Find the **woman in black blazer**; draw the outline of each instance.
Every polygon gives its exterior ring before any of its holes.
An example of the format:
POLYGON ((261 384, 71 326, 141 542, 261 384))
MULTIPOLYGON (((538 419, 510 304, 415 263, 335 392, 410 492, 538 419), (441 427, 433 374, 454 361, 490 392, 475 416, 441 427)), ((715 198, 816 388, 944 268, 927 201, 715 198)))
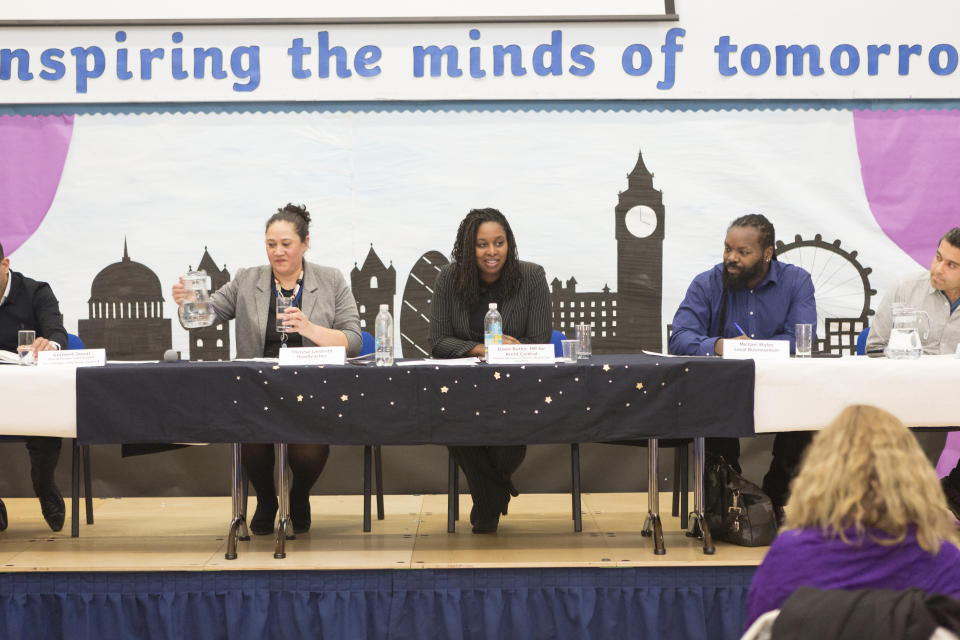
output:
MULTIPOLYGON (((551 335, 551 308, 549 292, 543 268, 536 264, 519 260, 513 233, 505 217, 497 209, 476 209, 470 211, 460 224, 452 254, 453 261, 441 270, 436 280, 431 315, 431 350, 434 358, 451 358, 484 355, 484 319, 490 303, 496 302, 502 318, 503 343, 507 344, 526 343, 549 343, 551 335)), ((519 495, 510 478, 525 456, 526 446, 449 447, 451 452, 466 475, 474 502, 470 518, 474 533, 492 533, 496 531, 501 513, 506 515, 509 497, 519 495)))

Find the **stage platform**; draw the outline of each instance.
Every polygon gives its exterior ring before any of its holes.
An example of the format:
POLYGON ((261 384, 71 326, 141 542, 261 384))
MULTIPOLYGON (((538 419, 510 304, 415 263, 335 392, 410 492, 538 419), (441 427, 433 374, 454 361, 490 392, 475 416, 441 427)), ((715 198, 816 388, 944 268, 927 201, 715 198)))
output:
MULTIPOLYGON (((327 629, 310 637, 423 637, 424 630, 439 638, 578 637, 737 638, 742 630, 743 604, 750 578, 767 548, 748 549, 717 542, 715 555, 705 557, 697 540, 686 537, 670 511, 669 494, 661 495, 667 554, 656 557, 651 540, 640 535, 647 501, 646 493, 583 494, 583 533, 574 533, 568 494, 526 494, 513 499, 496 535, 474 535, 463 518, 455 535, 446 532, 446 495, 386 496, 386 520, 373 522, 373 532, 363 534, 361 496, 312 496, 312 531, 288 542, 286 559, 274 559, 272 536, 257 536, 239 545, 239 559, 224 559, 230 498, 131 498, 94 500, 95 525, 81 525, 79 538, 69 538, 69 520, 60 534, 48 531, 35 499, 7 499, 10 526, 0 537, 0 637, 41 637, 30 632, 37 620, 61 620, 66 637, 94 637, 109 628, 125 629, 135 637, 274 637, 256 634, 282 622, 298 629, 327 629), (184 625, 183 619, 197 616, 205 630, 184 625), (156 628, 142 627, 144 615, 156 628)), ((461 514, 469 514, 470 496, 461 496, 461 514)))

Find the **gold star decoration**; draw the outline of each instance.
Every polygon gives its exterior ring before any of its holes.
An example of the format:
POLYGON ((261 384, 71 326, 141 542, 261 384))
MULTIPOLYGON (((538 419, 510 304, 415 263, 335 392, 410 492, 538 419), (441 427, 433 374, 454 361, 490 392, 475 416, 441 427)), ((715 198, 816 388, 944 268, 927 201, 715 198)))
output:
POLYGON ((642 382, 638 382, 636 385, 636 389, 638 390, 642 390, 644 386, 642 382))
POLYGON ((611 368, 609 364, 604 364, 602 368, 605 372, 608 372, 611 368))
POLYGON ((501 375, 499 371, 495 371, 497 372, 494 372, 494 377, 497 381, 498 380, 501 378, 501 375))
POLYGON ((297 396, 297 400, 298 402, 302 402, 304 397, 302 394, 297 396))
POLYGON ((348 395, 346 394, 344 394, 340 396, 340 400, 343 402, 344 402, 348 401, 348 395))
POLYGON ((279 365, 275 365, 271 368, 274 370, 279 370, 279 365))
POLYGON ((552 403, 552 399, 551 396, 546 396, 544 400, 544 402, 548 404, 552 403))
POLYGON ((447 386, 442 386, 440 389, 441 393, 442 393, 446 394, 448 391, 449 390, 447 386))

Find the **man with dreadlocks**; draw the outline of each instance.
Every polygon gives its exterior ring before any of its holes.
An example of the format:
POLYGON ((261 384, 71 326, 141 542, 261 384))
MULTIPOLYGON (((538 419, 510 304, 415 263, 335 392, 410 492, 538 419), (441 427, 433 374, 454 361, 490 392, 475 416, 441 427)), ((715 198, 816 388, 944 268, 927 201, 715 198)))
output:
MULTIPOLYGON (((678 355, 722 355, 724 342, 733 339, 768 339, 789 340, 793 352, 795 327, 799 323, 817 324, 813 282, 804 269, 775 260, 775 228, 762 214, 749 214, 734 220, 728 229, 724 245, 723 262, 695 277, 673 319, 673 332, 669 342, 669 352, 678 355)), ((810 432, 785 432, 776 435, 771 466, 763 481, 763 488, 773 501, 779 523, 782 519, 782 508, 789 495, 789 482, 797 471, 801 456, 811 437, 810 432)), ((739 471, 740 442, 734 438, 707 438, 707 456, 721 456, 739 471)))

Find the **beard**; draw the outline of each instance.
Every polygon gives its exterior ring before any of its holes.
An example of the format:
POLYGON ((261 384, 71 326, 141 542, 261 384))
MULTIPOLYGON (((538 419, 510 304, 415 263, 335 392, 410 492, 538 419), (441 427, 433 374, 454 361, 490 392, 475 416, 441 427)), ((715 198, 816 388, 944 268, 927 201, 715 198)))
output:
POLYGON ((746 288, 748 283, 758 278, 763 272, 765 264, 763 260, 760 260, 751 267, 742 269, 738 274, 732 274, 727 270, 733 264, 725 262, 722 274, 723 286, 729 290, 737 290, 746 288))

